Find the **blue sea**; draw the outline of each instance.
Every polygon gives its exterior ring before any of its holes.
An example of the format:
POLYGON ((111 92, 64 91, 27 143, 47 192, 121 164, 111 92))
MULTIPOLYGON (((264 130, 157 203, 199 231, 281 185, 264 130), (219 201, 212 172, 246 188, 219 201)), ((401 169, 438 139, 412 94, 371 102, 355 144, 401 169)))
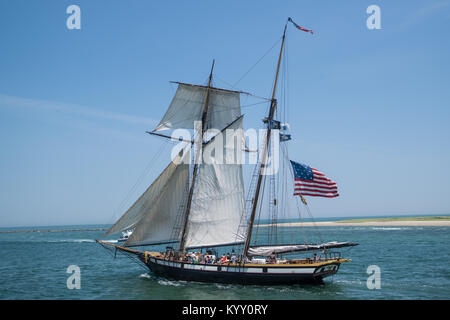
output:
MULTIPOLYGON (((306 237, 313 242, 326 241, 352 241, 360 244, 355 247, 339 249, 342 255, 353 260, 342 265, 337 275, 326 279, 323 285, 257 286, 211 284, 169 280, 154 276, 149 270, 124 255, 114 256, 98 244, 95 239, 108 240, 114 243, 118 237, 104 237, 104 231, 75 231, 53 232, 0 233, 0 299, 248 299, 262 300, 270 299, 450 299, 450 227, 311 227, 278 227, 278 233, 283 235, 282 241, 295 241, 303 243, 306 237), (71 274, 66 272, 70 265, 78 265, 80 272, 80 289, 68 289, 67 281, 71 274), (367 269, 374 265, 379 267, 380 289, 369 289, 367 284, 369 275, 367 269)), ((24 228, 0 228, 0 232, 12 230, 35 229, 47 230, 108 228, 104 225, 24 228)), ((266 228, 258 228, 257 238, 264 239, 270 231, 266 228)))

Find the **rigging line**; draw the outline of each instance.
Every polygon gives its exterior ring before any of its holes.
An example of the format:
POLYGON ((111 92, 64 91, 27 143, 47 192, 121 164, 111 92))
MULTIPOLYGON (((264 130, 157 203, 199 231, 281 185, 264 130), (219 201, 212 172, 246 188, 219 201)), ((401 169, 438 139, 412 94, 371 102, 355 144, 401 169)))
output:
POLYGON ((133 254, 133 257, 131 253, 121 252, 120 252, 121 250, 118 251, 121 253, 129 259, 131 260, 137 264, 141 267, 146 271, 148 272, 149 271, 147 267, 140 259, 135 257, 133 254))
MULTIPOLYGON (((272 223, 272 233, 270 237, 272 242, 272 243, 276 243, 277 239, 277 228, 278 212, 277 195, 277 190, 280 191, 277 187, 278 180, 278 174, 275 173, 275 168, 272 166, 270 178, 269 184, 270 182, 269 189, 269 214, 271 215, 272 223)), ((274 151, 273 142, 270 146, 270 150, 273 157, 274 151)))
POLYGON ((160 156, 167 145, 164 140, 160 146, 158 150, 150 160, 147 164, 143 171, 140 175, 135 183, 121 202, 117 208, 113 213, 112 219, 116 220, 116 217, 120 211, 123 211, 125 203, 128 202, 132 195, 136 190, 137 188, 141 183, 144 178, 152 168, 157 162, 156 159, 160 156))
MULTIPOLYGON (((285 152, 287 162, 289 163, 289 173, 290 171, 292 181, 294 181, 294 175, 292 165, 291 167, 289 160, 288 151, 286 148, 286 154, 285 152)), ((299 197, 295 196, 294 197, 296 201, 297 212, 298 212, 300 220, 302 220, 301 211, 301 206, 299 202, 299 197)), ((300 225, 300 227, 304 242, 306 243, 306 236, 303 225, 300 225)))
MULTIPOLYGON (((239 109, 242 107, 229 107, 223 106, 223 109, 215 109, 214 111, 210 110, 208 110, 208 114, 218 113, 223 112, 227 112, 234 109, 239 109)), ((183 119, 178 121, 172 122, 170 122, 172 126, 172 127, 177 124, 180 123, 184 122, 188 120, 192 120, 193 121, 198 119, 198 117, 194 115, 195 116, 189 117, 183 118, 183 119)), ((167 117, 167 121, 170 121, 173 117, 177 116, 175 114, 171 117, 167 117)), ((264 102, 266 101, 262 102, 260 103, 266 103, 264 102)))
POLYGON ((252 70, 267 54, 281 41, 282 37, 280 37, 272 46, 255 64, 251 67, 250 68, 234 85, 231 86, 234 88, 236 88, 236 85, 252 70))
MULTIPOLYGON (((208 114, 217 114, 221 112, 230 112, 230 110, 239 110, 243 107, 249 107, 255 105, 264 103, 270 100, 270 99, 259 97, 254 95, 250 95, 257 98, 265 99, 264 100, 264 101, 256 103, 243 106, 234 107, 230 107, 225 105, 217 104, 210 104, 208 107, 208 114)), ((180 123, 184 122, 187 120, 193 120, 191 121, 197 120, 197 118, 194 114, 194 116, 188 117, 178 121, 172 122, 171 123, 172 127, 177 124, 180 123)), ((190 102, 196 102, 196 100, 193 100, 194 96, 195 96, 193 92, 185 99, 185 101, 184 105, 186 105, 190 102)), ((176 116, 176 114, 168 115, 167 113, 163 116, 165 117, 168 122, 176 116)))
MULTIPOLYGON (((238 107, 230 107, 218 105, 215 105, 215 109, 213 110, 208 110, 209 115, 210 114, 214 114, 222 112, 227 112, 231 110, 245 108, 260 104, 267 103, 267 101, 263 101, 255 103, 246 105, 242 105, 238 107)), ((170 123, 173 125, 179 123, 184 122, 187 120, 195 120, 198 118, 194 116, 192 117, 185 118, 179 121, 173 122, 170 123)), ((167 121, 168 120, 169 120, 176 116, 175 113, 172 117, 168 117, 167 121)), ((209 108, 214 107, 212 103, 209 108)))
MULTIPOLYGON (((216 79, 223 82, 225 84, 235 89, 236 89, 233 85, 224 80, 216 75, 215 74, 215 79, 216 79)), ((238 91, 240 91, 239 89, 238 91)))
POLYGON ((255 105, 264 104, 262 103, 267 103, 267 101, 264 101, 256 103, 246 105, 242 105, 241 108, 245 108, 250 107, 255 105))
MULTIPOLYGON (((282 195, 281 204, 282 206, 281 211, 285 213, 285 214, 281 216, 286 219, 290 214, 290 210, 289 210, 287 201, 286 197, 287 193, 287 181, 286 176, 287 178, 286 169, 287 171, 286 161, 282 161, 282 173, 283 179, 279 179, 279 190, 281 187, 281 197, 282 195), (287 212, 287 216, 286 213, 286 211, 287 212)), ((281 150, 284 156, 285 155, 285 151, 287 147, 285 144, 283 144, 281 150)))
POLYGON ((323 242, 323 240, 320 232, 311 213, 308 205, 305 205, 305 206, 307 210, 307 212, 312 220, 314 229, 315 229, 317 234, 318 234, 320 242, 323 242))
MULTIPOLYGON (((262 201, 264 193, 265 185, 265 180, 266 182, 265 176, 263 179, 262 186, 261 201, 259 201, 258 208, 259 208, 258 215, 256 219, 258 225, 260 224, 260 220, 262 209, 263 201, 262 201)), ((260 228, 259 226, 256 230, 253 241, 255 245, 258 238, 258 232, 260 228)), ((256 197, 253 201, 257 201, 256 197)), ((267 228, 266 226, 265 228, 267 228)))
MULTIPOLYGON (((258 226, 260 223, 260 219, 263 206, 263 202, 264 194, 265 190, 266 176, 264 176, 262 186, 261 200, 258 205, 259 207, 257 222, 258 226)), ((253 241, 255 245, 258 237, 258 232, 260 228, 259 226, 257 229, 256 227, 256 233, 253 241)), ((270 228, 270 226, 268 227, 264 227, 266 228, 270 228)), ((254 200, 257 201, 257 199, 254 200)))
MULTIPOLYGON (((218 91, 218 92, 223 91, 228 91, 231 93, 237 93, 242 95, 249 96, 256 98, 261 99, 268 101, 271 101, 271 99, 266 97, 261 96, 247 92, 240 90, 236 90, 218 87, 214 86, 210 88, 211 92, 218 91)), ((199 87, 205 89, 206 89, 206 86, 204 85, 192 84, 174 81, 170 81, 176 84, 188 86, 199 87)), ((222 79, 218 79, 226 83, 230 86, 232 86, 224 80, 222 79)))
POLYGON ((289 86, 290 82, 289 63, 289 52, 288 48, 289 42, 287 38, 286 43, 286 51, 285 49, 286 56, 285 60, 286 68, 286 92, 287 90, 286 101, 287 106, 286 109, 286 115, 287 119, 289 118, 290 104, 290 94, 289 96, 290 90, 289 86))

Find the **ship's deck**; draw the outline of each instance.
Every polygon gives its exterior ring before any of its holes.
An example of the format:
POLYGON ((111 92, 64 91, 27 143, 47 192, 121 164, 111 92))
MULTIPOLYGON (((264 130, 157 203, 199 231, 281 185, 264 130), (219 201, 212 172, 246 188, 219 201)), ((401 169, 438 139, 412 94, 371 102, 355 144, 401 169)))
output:
POLYGON ((350 262, 351 259, 336 258, 320 259, 317 262, 312 259, 278 259, 277 263, 233 263, 229 262, 218 264, 220 263, 214 263, 196 262, 165 257, 165 252, 140 251, 120 246, 107 242, 96 240, 99 244, 111 246, 123 251, 136 254, 143 254, 145 262, 150 257, 160 260, 164 261, 198 265, 219 266, 244 267, 268 267, 268 266, 277 268, 294 267, 318 267, 329 264, 333 263, 337 263, 350 262))
POLYGON ((284 259, 280 260, 276 263, 230 263, 232 262, 220 263, 193 262, 186 260, 172 259, 165 257, 163 252, 158 252, 144 251, 145 258, 151 257, 162 260, 172 262, 176 262, 180 263, 201 265, 220 266, 248 267, 260 267, 264 266, 277 267, 296 267, 303 266, 314 267, 318 267, 332 263, 350 262, 351 259, 336 258, 328 259, 319 259, 317 262, 312 259, 284 259))

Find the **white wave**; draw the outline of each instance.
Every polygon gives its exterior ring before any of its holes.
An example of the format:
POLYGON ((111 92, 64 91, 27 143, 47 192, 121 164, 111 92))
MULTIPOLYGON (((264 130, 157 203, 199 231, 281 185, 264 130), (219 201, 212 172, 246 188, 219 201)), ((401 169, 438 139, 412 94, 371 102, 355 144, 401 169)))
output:
POLYGON ((224 289, 228 290, 234 287, 233 285, 228 285, 220 284, 216 283, 215 286, 219 289, 224 289))
POLYGON ((96 241, 92 239, 74 239, 73 242, 81 243, 86 242, 91 243, 96 241))
POLYGON ((118 240, 102 240, 100 241, 111 243, 118 243, 118 240))
POLYGON ((374 227, 371 229, 376 230, 402 230, 407 229, 409 228, 393 227, 374 227))
POLYGON ((183 280, 176 281, 172 280, 162 279, 153 275, 149 273, 144 273, 139 275, 140 278, 153 280, 157 280, 158 284, 165 286, 172 286, 177 287, 185 285, 188 282, 186 281, 181 281, 183 280))
POLYGON ((158 284, 168 286, 173 286, 178 287, 186 284, 186 281, 174 281, 166 280, 160 279, 162 280, 158 280, 158 284))
POLYGON ((58 239, 60 240, 55 240, 41 241, 44 242, 56 243, 60 242, 77 243, 92 243, 96 241, 92 239, 58 239))

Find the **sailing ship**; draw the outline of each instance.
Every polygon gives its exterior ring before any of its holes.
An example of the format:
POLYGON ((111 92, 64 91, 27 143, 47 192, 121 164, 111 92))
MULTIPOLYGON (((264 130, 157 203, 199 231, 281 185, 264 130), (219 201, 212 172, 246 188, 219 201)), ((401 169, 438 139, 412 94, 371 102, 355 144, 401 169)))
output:
MULTIPOLYGON (((182 129, 194 130, 194 139, 178 138, 185 145, 150 186, 112 227, 108 230, 107 235, 134 229, 122 246, 96 240, 103 246, 131 256, 143 263, 157 276, 179 280, 206 282, 268 285, 277 284, 321 283, 324 278, 337 273, 342 263, 350 261, 331 249, 358 245, 352 242, 300 243, 281 244, 274 234, 270 232, 271 243, 257 244, 254 232, 260 228, 255 221, 263 206, 265 181, 273 185, 274 174, 268 173, 270 153, 274 151, 274 138, 284 141, 277 130, 281 123, 275 119, 277 106, 276 93, 287 28, 287 22, 283 32, 271 99, 267 99, 269 104, 269 112, 264 120, 265 136, 257 151, 258 157, 246 199, 245 192, 242 165, 239 161, 223 161, 223 157, 236 159, 243 150, 250 151, 243 137, 243 116, 241 112, 240 97, 244 92, 212 86, 214 60, 209 75, 207 86, 178 82, 176 92, 164 116, 158 125, 150 134, 170 139, 175 139, 158 131, 182 129), (216 259, 218 249, 233 247, 232 259, 216 259), (313 258, 289 258, 293 253, 318 252, 322 256, 313 258), (223 132, 233 130, 232 143, 224 140, 223 132), (137 249, 163 245, 167 246, 165 251, 137 249), (211 134, 211 128, 217 128, 215 134, 211 134), (206 251, 203 256, 197 250, 206 251)), ((269 212, 277 212, 280 202, 272 192, 269 197, 269 212)), ((271 230, 276 230, 276 214, 272 214, 271 230)), ((306 205, 306 201, 300 192, 301 201, 306 205)))

